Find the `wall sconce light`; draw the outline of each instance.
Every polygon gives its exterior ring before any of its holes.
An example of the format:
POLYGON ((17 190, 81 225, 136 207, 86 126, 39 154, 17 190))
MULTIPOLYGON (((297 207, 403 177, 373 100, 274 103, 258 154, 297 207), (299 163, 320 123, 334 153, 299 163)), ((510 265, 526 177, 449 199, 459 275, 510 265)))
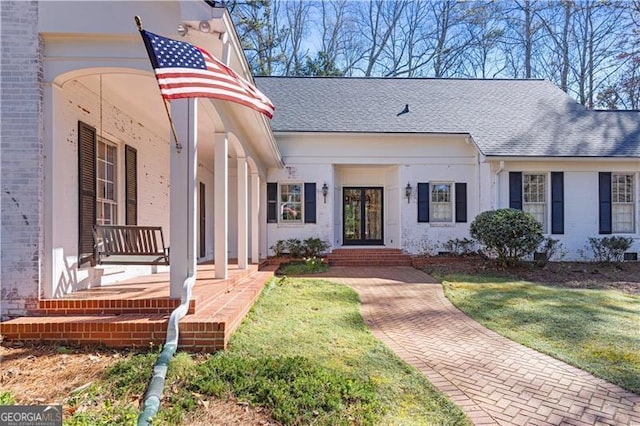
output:
POLYGON ((324 198, 324 202, 326 205, 326 200, 328 193, 328 187, 326 183, 327 182, 325 182, 322 187, 322 194, 324 198))
POLYGON ((407 202, 410 203, 410 200, 412 192, 412 188, 410 184, 411 183, 407 183, 407 185, 405 188, 405 195, 407 199, 407 202))

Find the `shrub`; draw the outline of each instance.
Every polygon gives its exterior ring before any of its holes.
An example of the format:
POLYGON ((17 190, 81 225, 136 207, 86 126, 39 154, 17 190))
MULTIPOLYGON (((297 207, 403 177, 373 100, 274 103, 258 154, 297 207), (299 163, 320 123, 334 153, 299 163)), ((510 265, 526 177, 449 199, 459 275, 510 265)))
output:
POLYGON ((467 238, 460 239, 456 238, 448 241, 443 244, 443 248, 448 252, 453 255, 460 256, 468 256, 476 254, 477 248, 477 241, 467 238))
POLYGON ((531 256, 536 250, 544 238, 541 225, 533 216, 520 210, 512 209, 499 209, 481 213, 475 218, 470 227, 471 235, 488 249, 496 253, 499 263, 504 267, 513 265, 526 256, 531 256))
POLYGON ((561 258, 565 256, 564 245, 557 240, 552 238, 545 237, 542 242, 538 248, 536 253, 534 256, 534 261, 536 265, 540 267, 544 267, 553 257, 557 255, 561 258))
POLYGON ((633 243, 633 239, 628 237, 616 236, 598 238, 592 237, 588 238, 588 244, 591 251, 593 252, 595 260, 601 262, 619 262, 623 260, 625 252, 630 248, 633 243))
POLYGON ((281 257, 287 254, 291 257, 298 259, 303 258, 318 257, 329 248, 329 243, 318 238, 308 238, 303 241, 295 238, 292 238, 287 240, 278 240, 275 244, 270 247, 275 257, 281 257))
POLYGON ((287 249, 286 241, 282 240, 278 240, 275 244, 270 247, 273 252, 275 257, 282 257, 285 253, 287 249))
POLYGON ((303 241, 303 253, 305 258, 317 257, 329 248, 329 244, 325 241, 324 241, 319 238, 308 238, 303 241))
POLYGON ((290 256, 294 258, 298 258, 302 257, 303 249, 302 241, 296 238, 291 238, 286 241, 287 252, 288 252, 290 256))

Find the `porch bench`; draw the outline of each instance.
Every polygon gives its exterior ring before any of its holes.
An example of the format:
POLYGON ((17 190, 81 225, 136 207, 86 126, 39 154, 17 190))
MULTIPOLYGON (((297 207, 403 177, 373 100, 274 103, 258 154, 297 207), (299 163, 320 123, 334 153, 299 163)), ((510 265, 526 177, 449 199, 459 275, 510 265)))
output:
POLYGON ((94 225, 94 254, 96 264, 101 265, 169 265, 169 248, 165 247, 162 228, 158 226, 112 225, 94 225))

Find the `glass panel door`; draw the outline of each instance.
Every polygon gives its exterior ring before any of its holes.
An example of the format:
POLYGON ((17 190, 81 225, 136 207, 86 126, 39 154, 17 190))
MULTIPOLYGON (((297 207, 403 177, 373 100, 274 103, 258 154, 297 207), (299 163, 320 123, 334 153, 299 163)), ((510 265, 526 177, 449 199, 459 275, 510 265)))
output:
POLYGON ((383 192, 382 188, 361 187, 347 187, 343 189, 343 243, 346 245, 383 245, 383 192))

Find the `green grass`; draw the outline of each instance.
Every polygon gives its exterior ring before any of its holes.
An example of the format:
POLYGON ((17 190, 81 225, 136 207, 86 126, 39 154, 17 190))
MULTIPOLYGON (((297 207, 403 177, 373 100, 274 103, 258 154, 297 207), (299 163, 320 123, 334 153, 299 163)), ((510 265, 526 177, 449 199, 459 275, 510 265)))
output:
MULTIPOLYGON (((467 424, 462 412, 431 386, 422 375, 399 359, 385 346, 370 334, 359 313, 359 300, 356 292, 345 286, 313 279, 285 279, 281 284, 268 287, 265 296, 256 306, 241 328, 232 339, 228 354, 235 357, 256 358, 263 356, 303 357, 318 366, 353 377, 362 382, 373 384, 378 402, 376 410, 374 423, 387 425, 398 424, 467 424)), ((344 422, 336 412, 338 417, 328 419, 324 424, 338 424, 344 422)))
POLYGON ((0 391, 0 405, 11 405, 15 404, 15 399, 13 395, 10 392, 6 391, 0 391))
POLYGON ((561 288, 499 278, 475 277, 459 275, 443 277, 444 290, 451 302, 474 319, 491 329, 513 340, 557 358, 636 393, 640 394, 640 297, 613 290, 590 290, 561 288))
MULTIPOLYGON (((178 353, 170 364, 162 409, 153 424, 171 425, 183 423, 190 412, 197 410, 202 400, 211 396, 225 397, 232 393, 236 399, 268 408, 276 420, 288 425, 314 424, 319 425, 468 425, 468 421, 461 410, 433 388, 422 375, 402 361, 372 335, 360 316, 358 295, 348 287, 319 280, 283 278, 267 284, 260 299, 231 340, 229 350, 223 353, 201 356, 178 353)), ((106 371, 103 380, 72 397, 67 403, 75 407, 84 407, 70 419, 64 420, 67 425, 133 424, 137 411, 137 397, 142 397, 157 351, 146 354, 131 355, 106 371)))
POLYGON ((297 276, 305 275, 324 272, 329 269, 329 265, 325 263, 319 258, 313 258, 306 261, 295 261, 283 264, 282 264, 278 270, 278 275, 297 276))

